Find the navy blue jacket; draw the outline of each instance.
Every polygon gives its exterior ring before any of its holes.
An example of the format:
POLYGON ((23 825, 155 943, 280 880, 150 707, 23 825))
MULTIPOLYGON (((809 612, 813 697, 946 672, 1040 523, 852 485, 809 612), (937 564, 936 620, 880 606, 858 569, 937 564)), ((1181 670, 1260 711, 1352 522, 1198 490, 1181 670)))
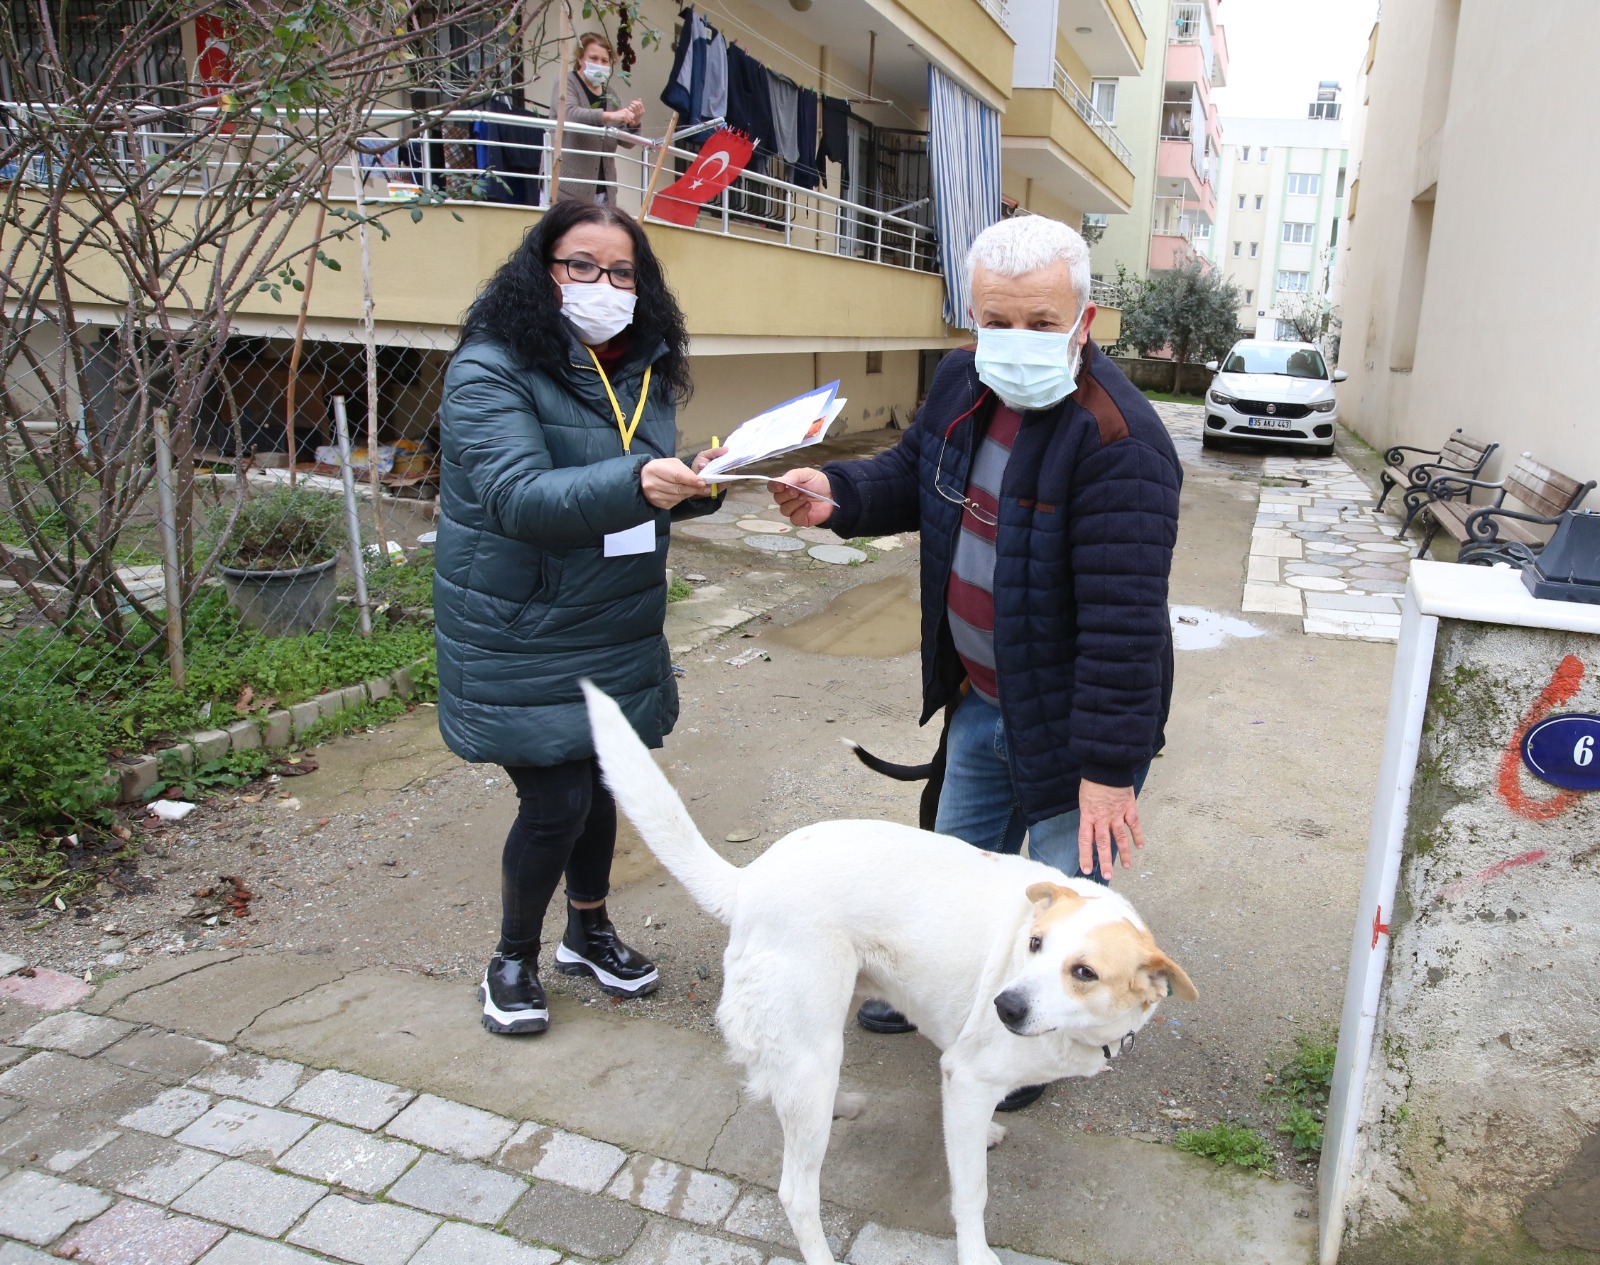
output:
MULTIPOLYGON (((1178 517, 1182 467, 1155 410, 1110 359, 1089 342, 1074 394, 1057 406, 1027 414, 1004 471, 996 548, 994 649, 1012 775, 1027 820, 1034 823, 1076 808, 1080 778, 1114 786, 1132 786, 1135 770, 1161 750, 1172 689, 1173 661, 1167 590, 1178 517)), ((825 465, 838 507, 826 525, 845 537, 920 530, 924 723, 955 695, 965 675, 951 639, 946 593, 963 511, 935 489, 935 471, 943 453, 938 485, 958 498, 965 488, 973 454, 997 402, 978 380, 972 350, 962 349, 943 358, 922 411, 896 447, 872 459, 825 465)))

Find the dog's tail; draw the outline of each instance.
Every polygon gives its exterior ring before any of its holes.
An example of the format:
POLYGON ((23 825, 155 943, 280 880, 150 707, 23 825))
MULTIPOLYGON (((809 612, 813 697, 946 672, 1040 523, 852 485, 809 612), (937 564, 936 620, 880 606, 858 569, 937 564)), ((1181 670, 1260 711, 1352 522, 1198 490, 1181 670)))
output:
POLYGON ((914 781, 925 780, 931 776, 935 765, 931 763, 920 765, 905 765, 889 762, 871 753, 854 740, 846 738, 842 740, 865 766, 876 772, 900 781, 914 781))
POLYGON ((582 680, 595 747, 606 784, 619 806, 660 861, 678 879, 701 907, 724 923, 731 921, 740 870, 717 854, 698 831, 679 795, 658 767, 616 703, 590 681, 582 680))

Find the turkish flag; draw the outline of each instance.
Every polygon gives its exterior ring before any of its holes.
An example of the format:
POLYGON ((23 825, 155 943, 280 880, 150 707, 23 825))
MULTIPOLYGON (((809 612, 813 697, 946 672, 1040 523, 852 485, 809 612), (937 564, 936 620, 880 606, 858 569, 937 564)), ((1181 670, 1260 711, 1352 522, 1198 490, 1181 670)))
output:
POLYGON ((694 161, 682 176, 653 199, 649 214, 657 219, 684 226, 693 226, 700 207, 727 188, 745 168, 754 153, 753 141, 732 129, 721 128, 709 138, 694 161))

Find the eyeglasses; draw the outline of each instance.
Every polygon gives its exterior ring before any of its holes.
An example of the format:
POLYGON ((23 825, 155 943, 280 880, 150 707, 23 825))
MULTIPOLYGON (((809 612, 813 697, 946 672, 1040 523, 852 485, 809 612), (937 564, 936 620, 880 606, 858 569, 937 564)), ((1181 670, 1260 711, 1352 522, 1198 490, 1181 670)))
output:
POLYGON ((637 273, 631 264, 620 264, 610 268, 603 267, 591 260, 575 258, 571 259, 552 259, 551 263, 563 265, 575 282, 587 284, 598 282, 602 274, 606 275, 613 287, 629 290, 635 289, 637 273))
POLYGON ((998 520, 992 516, 975 501, 964 494, 956 494, 942 485, 943 463, 949 432, 947 431, 941 447, 935 469, 933 482, 935 491, 945 500, 970 512, 977 521, 989 526, 998 526, 998 520))

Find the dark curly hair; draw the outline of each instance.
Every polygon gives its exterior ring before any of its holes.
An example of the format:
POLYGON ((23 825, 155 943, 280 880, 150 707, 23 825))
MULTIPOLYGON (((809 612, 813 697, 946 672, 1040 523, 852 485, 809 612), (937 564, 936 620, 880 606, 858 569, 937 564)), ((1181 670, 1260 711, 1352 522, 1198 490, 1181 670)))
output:
POLYGON ((574 200, 560 202, 526 233, 520 245, 485 285, 464 318, 457 350, 473 338, 490 339, 508 348, 523 367, 558 377, 566 375, 570 352, 569 333, 560 316, 561 294, 549 271, 556 244, 571 228, 589 223, 622 227, 633 240, 637 303, 630 331, 634 347, 650 348, 663 341, 668 349, 656 364, 655 376, 676 403, 685 403, 693 391, 688 365, 689 340, 685 320, 644 231, 633 217, 605 204, 574 200))

